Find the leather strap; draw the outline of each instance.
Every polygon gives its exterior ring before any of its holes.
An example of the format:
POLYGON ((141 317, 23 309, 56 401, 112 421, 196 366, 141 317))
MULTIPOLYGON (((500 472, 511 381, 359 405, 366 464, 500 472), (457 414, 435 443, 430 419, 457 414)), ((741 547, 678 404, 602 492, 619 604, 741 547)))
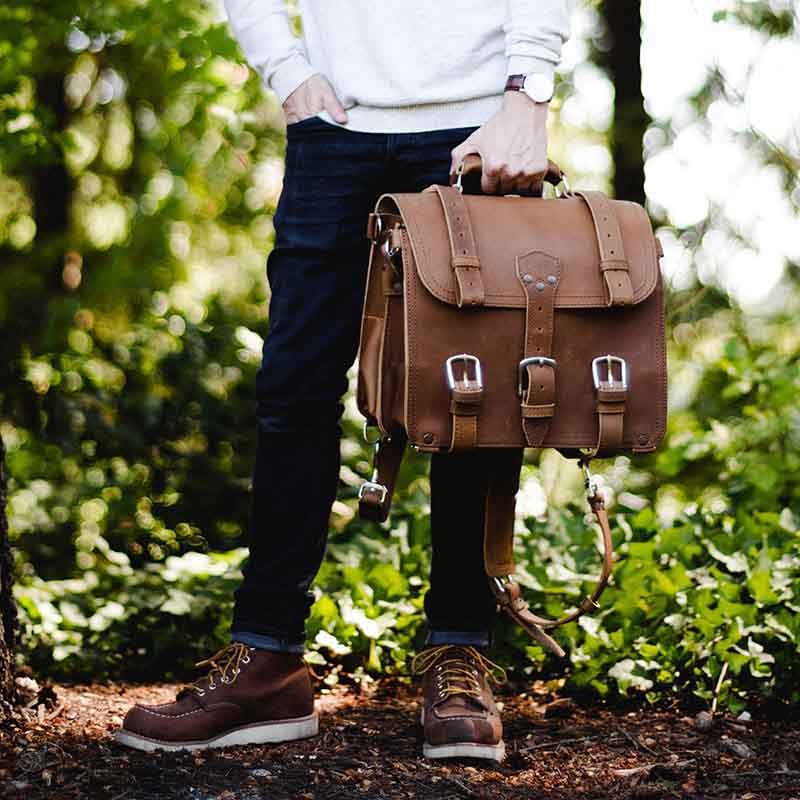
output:
POLYGON ((385 437, 377 444, 373 464, 373 475, 371 480, 362 485, 359 495, 359 514, 361 518, 377 522, 384 522, 388 517, 399 471, 405 450, 407 439, 406 432, 401 430, 389 437, 385 437))
POLYGON ((440 199, 444 211, 451 251, 451 264, 456 280, 456 297, 458 307, 469 306, 482 306, 485 301, 485 294, 477 248, 467 208, 463 196, 457 189, 448 186, 434 185, 428 189, 436 192, 440 199))
POLYGON ((622 382, 612 381, 600 384, 597 390, 598 437, 596 452, 611 452, 621 449, 623 442, 625 405, 627 393, 626 388, 622 382))
POLYGON ((460 452, 473 449, 477 446, 478 438, 478 419, 484 390, 478 382, 470 379, 465 376, 464 380, 457 381, 451 393, 450 412, 452 419, 452 431, 450 452, 460 452))
POLYGON ((528 446, 538 448, 542 446, 556 408, 556 366, 552 361, 554 322, 554 303, 560 276, 560 264, 558 259, 542 251, 534 251, 517 258, 517 276, 526 298, 525 339, 523 358, 520 367, 520 379, 522 387, 521 412, 523 429, 528 446), (531 359, 549 359, 538 362, 531 359))
MULTIPOLYGON (((608 582, 613 569, 613 545, 609 522, 602 495, 592 489, 588 497, 589 504, 601 528, 604 548, 602 571, 593 592, 585 598, 576 610, 558 619, 553 620, 539 616, 530 611, 529 604, 522 598, 520 585, 512 580, 500 580, 514 572, 513 548, 515 501, 523 453, 522 449, 510 449, 506 458, 495 464, 489 479, 486 496, 484 542, 484 563, 490 585, 500 608, 535 639, 560 657, 565 655, 563 650, 545 631, 569 623, 598 608, 598 601, 608 582)), ((388 517, 407 438, 403 431, 389 438, 384 438, 376 452, 373 479, 362 486, 359 502, 359 513, 362 519, 384 522, 388 517)))
POLYGON ((510 449, 506 452, 498 453, 498 460, 491 472, 488 483, 485 510, 484 539, 484 564, 487 575, 492 579, 512 574, 515 569, 513 554, 515 507, 515 497, 519 487, 519 477, 524 453, 523 449, 510 449))
POLYGON ((577 609, 558 619, 550 619, 534 614, 522 596, 519 584, 512 580, 505 582, 493 577, 489 577, 490 585, 500 608, 510 617, 543 645, 560 657, 565 655, 563 650, 545 631, 574 621, 586 613, 591 613, 598 608, 598 600, 607 585, 613 570, 613 545, 609 522, 602 495, 595 492, 587 497, 591 508, 601 528, 604 552, 601 573, 592 593, 583 600, 577 609))
POLYGON ((605 282, 609 306, 625 306, 633 303, 633 290, 630 278, 629 265, 625 255, 623 241, 616 215, 608 197, 600 191, 577 191, 572 193, 582 198, 589 208, 596 232, 600 257, 600 269, 605 282))

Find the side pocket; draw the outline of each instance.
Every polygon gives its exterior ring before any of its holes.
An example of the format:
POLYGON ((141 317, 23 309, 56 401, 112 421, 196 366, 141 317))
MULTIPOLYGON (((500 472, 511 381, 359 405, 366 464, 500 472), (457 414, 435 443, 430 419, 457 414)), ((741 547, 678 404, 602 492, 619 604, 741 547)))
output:
POLYGON ((376 422, 379 417, 378 399, 379 395, 380 362, 384 320, 380 317, 365 315, 362 322, 361 344, 360 348, 357 393, 357 402, 360 412, 372 423, 376 422))

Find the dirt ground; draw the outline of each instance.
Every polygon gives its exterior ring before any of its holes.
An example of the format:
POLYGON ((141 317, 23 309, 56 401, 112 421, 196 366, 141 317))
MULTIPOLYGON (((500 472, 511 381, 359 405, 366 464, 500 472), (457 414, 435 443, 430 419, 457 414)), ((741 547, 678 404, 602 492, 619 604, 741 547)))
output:
POLYGON ((655 798, 765 800, 800 799, 800 720, 742 722, 717 718, 706 731, 702 721, 677 711, 623 710, 601 707, 582 708, 550 694, 543 686, 501 695, 508 755, 502 766, 465 761, 434 762, 422 758, 416 692, 403 681, 389 680, 356 687, 327 690, 318 698, 322 729, 315 739, 281 745, 241 747, 195 754, 145 754, 119 747, 110 737, 132 702, 168 702, 177 688, 173 685, 56 686, 44 688, 25 710, 27 721, 0 729, 0 798, 108 800, 348 800, 352 798, 501 799, 655 798))

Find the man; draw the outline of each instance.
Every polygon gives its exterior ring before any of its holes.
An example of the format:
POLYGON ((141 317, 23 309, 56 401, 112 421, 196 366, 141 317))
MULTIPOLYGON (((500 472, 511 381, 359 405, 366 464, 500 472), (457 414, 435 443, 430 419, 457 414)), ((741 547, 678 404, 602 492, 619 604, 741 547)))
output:
MULTIPOLYGON (((300 738, 317 732, 312 691, 303 659, 304 623, 312 601, 309 589, 324 555, 329 513, 338 486, 341 398, 347 387, 346 374, 356 355, 369 246, 364 233, 367 216, 381 192, 416 192, 447 178, 468 153, 479 153, 483 163, 482 188, 486 193, 536 191, 546 170, 547 115, 555 68, 568 32, 568 0, 407 0, 402 4, 365 0, 301 0, 304 38, 294 37, 284 0, 225 0, 231 24, 245 54, 283 104, 287 125, 285 182, 275 217, 276 241, 267 266, 271 292, 269 329, 257 382, 257 450, 250 556, 236 599, 231 644, 206 662, 210 673, 168 705, 132 708, 116 738, 137 748, 199 748, 300 738)), ((470 756, 498 760, 503 758, 502 726, 491 688, 494 665, 484 657, 496 608, 483 568, 483 496, 491 455, 433 455, 431 468, 433 560, 430 591, 424 600, 429 629, 427 646, 414 662, 423 679, 424 754, 430 757, 470 756)))

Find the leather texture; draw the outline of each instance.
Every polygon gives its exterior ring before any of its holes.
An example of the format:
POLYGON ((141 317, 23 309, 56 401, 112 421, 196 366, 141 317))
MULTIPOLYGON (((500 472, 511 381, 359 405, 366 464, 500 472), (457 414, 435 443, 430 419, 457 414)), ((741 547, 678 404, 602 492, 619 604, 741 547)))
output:
POLYGON ((486 667, 489 662, 471 647, 442 646, 423 651, 416 661, 423 661, 423 667, 415 670, 418 674, 422 674, 424 735, 426 744, 435 746, 453 744, 498 745, 502 740, 502 723, 490 683, 491 676, 486 667))
MULTIPOLYGON (((404 243, 392 266, 381 246, 373 246, 362 327, 358 400, 360 411, 385 432, 406 429, 410 443, 422 451, 451 450, 453 439, 451 396, 444 377, 445 360, 456 353, 476 355, 483 368, 484 385, 477 423, 477 447, 553 447, 569 451, 596 447, 599 441, 598 394, 592 379, 592 360, 610 354, 626 360, 629 376, 621 425, 604 452, 652 452, 664 436, 667 410, 663 291, 655 237, 644 209, 634 203, 608 200, 596 202, 594 214, 584 198, 573 195, 559 199, 462 196, 473 237, 478 266, 464 269, 479 275, 484 299, 478 304, 477 278, 471 278, 468 304, 458 286, 446 216, 438 192, 382 196, 375 212, 392 221, 402 220, 404 243), (523 404, 518 395, 518 365, 530 349, 529 312, 552 294, 552 324, 544 327, 553 340, 547 348, 557 367, 528 369, 546 382, 539 399, 528 396, 523 404), (547 414, 553 405, 544 437, 534 434, 530 445, 522 419, 547 414), (386 294, 382 276, 388 269, 402 286, 401 294, 386 294), (535 258, 544 267, 537 273, 523 268, 535 258), (606 268, 613 257, 628 268, 606 268), (530 285, 520 279, 520 271, 537 279, 530 285), (620 246, 599 245, 600 238, 616 243, 617 232, 620 246), (544 277, 542 294, 537 293, 538 277, 544 277), (557 286, 547 282, 550 275, 557 277, 557 286)), ((542 385, 529 380, 527 387, 542 385)))

